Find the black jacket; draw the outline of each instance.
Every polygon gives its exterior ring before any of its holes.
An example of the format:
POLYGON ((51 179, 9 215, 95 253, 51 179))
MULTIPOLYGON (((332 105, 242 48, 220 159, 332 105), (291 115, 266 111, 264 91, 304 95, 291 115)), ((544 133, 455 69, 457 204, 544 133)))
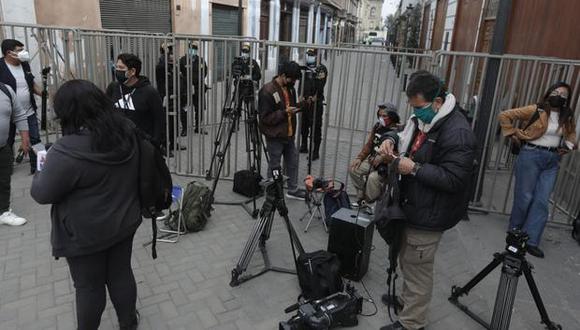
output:
POLYGON ((303 87, 302 95, 305 97, 312 96, 316 95, 318 99, 323 100, 324 98, 324 89, 326 84, 328 73, 327 67, 321 64, 313 68, 307 66, 304 72, 303 76, 304 86, 299 87, 299 91, 303 87))
POLYGON ((58 140, 48 151, 45 167, 34 176, 31 189, 31 195, 39 204, 52 204, 51 215, 52 221, 51 240, 54 257, 70 257, 91 254, 108 248, 134 233, 141 222, 141 215, 138 186, 138 155, 135 150, 136 139, 128 141, 114 150, 107 153, 98 153, 91 150, 91 137, 89 131, 84 131, 77 135, 67 135, 58 140))
POLYGON ((414 161, 423 165, 416 176, 408 175, 403 176, 401 182, 401 205, 407 217, 407 225, 417 229, 433 231, 443 231, 451 228, 457 224, 465 213, 468 205, 476 146, 475 136, 466 119, 457 106, 450 114, 435 124, 428 134, 428 139, 415 154, 414 161), (429 140, 435 140, 434 144, 429 140))
POLYGON ((167 67, 167 85, 166 82, 166 63, 165 56, 161 56, 155 69, 156 71, 156 79, 157 89, 162 99, 166 96, 166 87, 167 87, 170 97, 173 93, 173 78, 174 80, 173 71, 173 64, 169 64, 167 67))
MULTIPOLYGON (((30 91, 30 102, 32 107, 35 112, 37 109, 36 101, 34 95, 34 81, 35 77, 31 72, 30 64, 27 62, 21 62, 27 84, 30 91)), ((16 84, 16 80, 12 74, 5 61, 5 58, 0 58, 0 82, 1 82, 12 87, 15 92, 17 91, 16 84)))
POLYGON ((140 129, 150 136, 154 142, 159 144, 163 139, 163 130, 165 126, 165 119, 162 101, 158 91, 152 86, 148 78, 144 76, 140 76, 138 81, 134 86, 128 87, 117 82, 112 82, 107 88, 106 93, 111 99, 115 107, 121 110, 140 129), (130 96, 135 109, 124 107, 123 97, 128 101, 130 96))

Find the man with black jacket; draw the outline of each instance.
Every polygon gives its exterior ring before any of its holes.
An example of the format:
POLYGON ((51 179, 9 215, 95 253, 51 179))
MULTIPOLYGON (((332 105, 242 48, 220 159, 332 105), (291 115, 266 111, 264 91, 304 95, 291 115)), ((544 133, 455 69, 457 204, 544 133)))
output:
POLYGON ((188 54, 180 58, 179 63, 181 77, 180 92, 180 99, 181 106, 180 115, 180 119, 182 126, 181 136, 186 136, 188 126, 186 109, 194 108, 194 121, 195 125, 194 130, 194 134, 207 134, 207 132, 200 128, 200 123, 203 119, 204 99, 205 92, 207 88, 205 81, 208 72, 206 62, 198 55, 198 46, 197 42, 190 42, 188 49, 188 54), (191 95, 191 107, 189 107, 188 100, 188 95, 191 95))
MULTIPOLYGON (((2 41, 1 48, 3 56, 0 60, 0 81, 6 85, 10 86, 15 93, 20 104, 29 115, 27 119, 29 128, 30 144, 34 145, 41 142, 37 116, 36 112, 37 108, 35 95, 42 96, 41 88, 34 82, 34 76, 31 72, 30 64, 28 63, 30 56, 28 52, 20 41, 12 39, 6 39, 2 41)), ((30 173, 33 174, 36 170, 36 154, 31 147, 29 151, 30 165, 30 173)), ((16 126, 11 124, 8 136, 7 144, 11 149, 15 140, 16 126)))
POLYGON ((322 138, 322 130, 324 94, 324 89, 326 84, 328 73, 326 66, 321 63, 316 49, 312 48, 307 50, 305 58, 306 65, 304 73, 303 85, 303 95, 305 99, 312 98, 312 101, 308 107, 304 109, 301 118, 301 138, 300 153, 308 153, 309 149, 309 135, 313 138, 312 155, 312 160, 319 160, 319 151, 322 138))
POLYGON ((269 156, 269 164, 268 175, 271 175, 271 170, 280 166, 282 155, 284 156, 284 167, 289 178, 287 197, 295 199, 304 200, 306 191, 298 188, 298 154, 294 139, 296 132, 296 114, 301 110, 302 102, 298 102, 294 85, 301 75, 300 66, 295 62, 286 62, 279 66, 278 74, 271 82, 267 83, 260 89, 258 98, 259 126, 261 132, 266 137, 267 149, 269 156))
POLYGON ((399 321, 381 328, 382 330, 405 329, 423 329, 427 324, 426 316, 432 293, 434 257, 443 232, 455 226, 466 212, 468 206, 470 181, 472 176, 476 145, 476 139, 465 117, 461 112, 454 95, 447 93, 441 79, 429 73, 425 72, 413 76, 406 90, 408 102, 414 109, 414 114, 409 120, 403 132, 388 136, 382 144, 380 151, 385 157, 395 158, 400 176, 401 205, 406 217, 400 249, 399 261, 403 277, 403 290, 400 297, 383 296, 383 302, 400 308, 399 321), (401 153, 395 155, 395 144, 401 153))
POLYGON ((123 112, 139 129, 148 134, 156 146, 161 146, 163 140, 164 122, 165 119, 163 109, 162 100, 158 92, 151 84, 148 78, 140 75, 142 62, 136 55, 126 53, 118 55, 115 72, 116 80, 108 85, 106 92, 107 96, 114 102, 114 107, 123 112))

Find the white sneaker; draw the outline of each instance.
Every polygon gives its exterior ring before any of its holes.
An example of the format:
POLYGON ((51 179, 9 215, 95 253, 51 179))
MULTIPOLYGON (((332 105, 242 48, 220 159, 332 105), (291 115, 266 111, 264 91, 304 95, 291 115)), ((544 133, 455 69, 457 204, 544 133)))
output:
POLYGON ((25 219, 17 216, 10 210, 9 210, 0 215, 0 224, 4 224, 12 226, 19 226, 23 225, 28 221, 25 219))

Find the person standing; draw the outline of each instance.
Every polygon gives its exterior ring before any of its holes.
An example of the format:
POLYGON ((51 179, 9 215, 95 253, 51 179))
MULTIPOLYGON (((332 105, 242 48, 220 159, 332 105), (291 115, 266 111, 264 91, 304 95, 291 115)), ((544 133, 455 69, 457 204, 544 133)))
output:
MULTIPOLYGON (((12 39, 6 39, 2 41, 1 48, 3 56, 0 60, 0 82, 11 87, 16 94, 18 101, 22 107, 28 114, 28 124, 30 141, 31 145, 35 145, 41 142, 40 134, 37 116, 36 112, 37 108, 35 95, 42 96, 42 90, 34 81, 35 77, 31 72, 30 64, 28 63, 30 56, 28 52, 20 41, 12 39)), ((30 173, 33 174, 36 170, 36 155, 33 149, 29 148, 28 152, 30 160, 30 173)), ((16 129, 15 125, 11 124, 8 136, 7 145, 12 147, 15 141, 16 129)), ((19 150, 24 151, 24 148, 20 147, 19 150)))
POLYGON ((414 113, 408 121, 403 131, 397 135, 388 135, 381 145, 380 152, 383 156, 394 159, 400 177, 400 205, 406 217, 402 233, 399 258, 399 263, 403 279, 403 288, 400 298, 387 295, 382 296, 383 303, 400 308, 399 321, 385 326, 381 330, 423 329, 427 324, 427 313, 433 290, 433 270, 436 252, 443 233, 457 224, 467 211, 476 147, 476 138, 465 117, 461 112, 454 95, 446 92, 446 88, 440 78, 425 72, 415 75, 410 81, 406 90, 409 105, 414 108, 414 113))
POLYGON ((304 73, 304 78, 303 95, 305 99, 311 98, 312 102, 306 107, 302 113, 301 132, 301 138, 300 153, 308 153, 310 148, 309 141, 309 136, 313 138, 312 155, 312 160, 319 160, 319 151, 322 138, 322 131, 324 95, 324 90, 328 75, 328 71, 325 65, 322 64, 318 55, 317 49, 312 48, 307 50, 305 58, 306 65, 306 69, 304 73))
POLYGON ((515 162, 515 177, 514 200, 508 229, 520 229, 529 235, 527 250, 531 255, 540 258, 544 258, 544 253, 539 247, 541 237, 549 216, 549 198, 554 188, 562 155, 566 154, 578 148, 576 137, 576 127, 573 115, 573 111, 570 107, 571 87, 562 81, 548 88, 540 103, 520 108, 503 111, 498 116, 503 135, 512 139, 512 143, 521 145, 521 150, 515 162), (514 126, 516 121, 528 122, 521 129, 514 126))
POLYGON ((195 125, 194 130, 194 134, 208 134, 205 130, 200 127, 200 124, 203 120, 203 111, 205 107, 204 102, 204 98, 207 87, 205 83, 205 79, 208 73, 206 62, 199 56, 198 46, 197 42, 190 42, 188 50, 188 54, 181 57, 179 63, 181 78, 180 103, 181 101, 180 119, 182 126, 181 137, 187 136, 187 131, 188 125, 186 109, 194 108, 194 121, 195 125), (189 95, 191 95, 191 107, 189 106, 188 101, 189 95))
POLYGON ((278 75, 270 82, 265 84, 260 90, 258 96, 259 126, 261 132, 266 138, 267 151, 269 155, 268 176, 271 176, 272 169, 280 167, 282 156, 284 156, 284 168, 289 177, 286 197, 300 200, 304 200, 306 191, 298 188, 298 153, 295 145, 296 123, 296 115, 304 104, 302 102, 298 102, 294 85, 301 75, 300 66, 295 62, 286 62, 279 66, 278 75))
POLYGON ((17 97, 13 90, 7 85, 0 81, 0 224, 15 226, 24 225, 27 221, 23 218, 16 215, 10 210, 11 186, 11 178, 13 167, 13 148, 7 142, 11 124, 14 124, 20 133, 22 142, 21 148, 25 153, 30 151, 30 145, 27 119, 31 110, 27 111, 21 106, 17 97))
POLYGON ((126 53, 118 55, 115 72, 116 81, 110 83, 106 90, 106 94, 113 102, 113 106, 121 111, 141 130, 148 135, 156 146, 161 147, 163 140, 163 135, 165 124, 165 119, 162 101, 158 91, 153 87, 147 77, 140 75, 142 63, 140 59, 135 55, 126 53))
POLYGON ((136 308, 137 288, 131 265, 132 244, 134 235, 141 222, 141 207, 139 197, 139 157, 134 124, 113 108, 105 94, 91 82, 83 80, 71 80, 63 84, 54 96, 54 109, 62 128, 63 136, 48 150, 44 167, 34 176, 30 192, 33 199, 40 204, 52 204, 51 215, 52 224, 51 233, 52 254, 56 258, 66 258, 75 289, 78 329, 97 330, 106 304, 106 289, 116 311, 120 327, 124 330, 137 329, 138 315, 136 308))

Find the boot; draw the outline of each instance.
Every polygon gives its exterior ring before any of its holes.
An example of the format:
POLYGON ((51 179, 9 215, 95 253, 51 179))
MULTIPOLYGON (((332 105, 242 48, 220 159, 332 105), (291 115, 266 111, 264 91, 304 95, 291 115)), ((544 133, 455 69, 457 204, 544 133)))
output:
POLYGON ((303 138, 300 146, 299 153, 308 153, 308 140, 303 138))
POLYGON ((319 159, 319 145, 316 145, 314 149, 312 155, 312 160, 315 161, 319 159))

